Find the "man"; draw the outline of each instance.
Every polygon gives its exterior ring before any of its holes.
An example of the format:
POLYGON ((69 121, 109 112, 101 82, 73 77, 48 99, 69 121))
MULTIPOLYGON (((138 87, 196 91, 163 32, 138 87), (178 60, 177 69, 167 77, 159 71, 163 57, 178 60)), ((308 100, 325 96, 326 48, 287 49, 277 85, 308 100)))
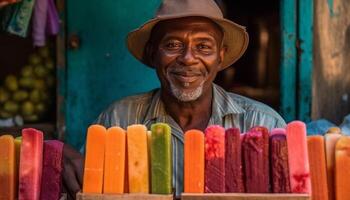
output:
MULTIPOLYGON (((129 51, 139 60, 150 67, 155 68, 162 87, 144 94, 127 97, 113 104, 99 116, 97 122, 108 127, 117 125, 125 128, 131 124, 144 124, 149 127, 152 123, 161 122, 168 123, 172 129, 174 186, 178 196, 183 190, 183 132, 192 129, 204 130, 208 125, 217 124, 226 127, 238 127, 243 132, 254 126, 261 125, 270 129, 285 126, 285 122, 277 113, 267 106, 244 97, 227 92, 212 82, 219 71, 228 67, 238 59, 246 50, 248 42, 248 35, 243 27, 223 18, 220 10, 213 0, 165 0, 160 7, 155 18, 146 23, 138 29, 130 33, 127 39, 129 51)), ((72 194, 80 189, 82 162, 82 155, 65 146, 64 155, 64 182, 72 194)))

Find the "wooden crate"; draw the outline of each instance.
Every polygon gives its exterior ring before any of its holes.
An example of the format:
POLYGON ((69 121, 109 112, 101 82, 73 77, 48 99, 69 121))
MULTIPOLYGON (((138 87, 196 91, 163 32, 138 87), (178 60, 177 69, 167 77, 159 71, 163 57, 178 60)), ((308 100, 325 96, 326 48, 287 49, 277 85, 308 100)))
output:
POLYGON ((89 194, 77 193, 77 200, 173 200, 173 195, 166 195, 148 194, 119 194, 121 195, 115 194, 89 194))
POLYGON ((310 196, 309 196, 305 194, 259 194, 237 193, 221 193, 203 194, 185 193, 183 194, 182 195, 182 200, 310 200, 310 196))

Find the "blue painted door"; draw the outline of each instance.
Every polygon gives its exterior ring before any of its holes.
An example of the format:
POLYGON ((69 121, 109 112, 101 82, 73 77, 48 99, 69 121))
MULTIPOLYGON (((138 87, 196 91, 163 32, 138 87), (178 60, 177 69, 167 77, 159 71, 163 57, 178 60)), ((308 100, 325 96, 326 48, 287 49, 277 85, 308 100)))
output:
POLYGON ((128 32, 136 28, 147 20, 152 17, 154 12, 159 5, 160 0, 115 0, 93 1, 73 0, 75 1, 66 1, 66 6, 67 38, 75 34, 80 42, 78 49, 67 49, 65 116, 66 127, 65 140, 69 143, 78 148, 82 145, 85 140, 85 135, 86 129, 107 106, 114 101, 128 95, 147 91, 159 86, 159 83, 153 70, 141 64, 128 53, 125 43, 125 38, 128 32))

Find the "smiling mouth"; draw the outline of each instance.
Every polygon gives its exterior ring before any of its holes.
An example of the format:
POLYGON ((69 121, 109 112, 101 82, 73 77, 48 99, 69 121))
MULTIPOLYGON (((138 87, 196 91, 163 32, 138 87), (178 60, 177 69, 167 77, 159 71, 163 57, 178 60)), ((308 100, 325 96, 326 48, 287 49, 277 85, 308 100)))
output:
POLYGON ((183 74, 173 73, 172 75, 178 80, 181 82, 187 83, 191 83, 194 82, 200 78, 200 76, 198 75, 193 75, 183 74))

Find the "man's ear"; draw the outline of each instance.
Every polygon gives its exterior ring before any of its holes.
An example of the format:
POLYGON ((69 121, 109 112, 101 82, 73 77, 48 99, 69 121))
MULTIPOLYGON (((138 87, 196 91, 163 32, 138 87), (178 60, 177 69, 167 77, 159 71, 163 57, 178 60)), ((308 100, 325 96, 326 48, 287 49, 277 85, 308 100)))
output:
POLYGON ((222 65, 223 63, 223 61, 227 51, 227 46, 222 44, 222 46, 219 53, 220 59, 220 64, 219 62, 220 66, 220 72, 222 70, 224 66, 222 65))

